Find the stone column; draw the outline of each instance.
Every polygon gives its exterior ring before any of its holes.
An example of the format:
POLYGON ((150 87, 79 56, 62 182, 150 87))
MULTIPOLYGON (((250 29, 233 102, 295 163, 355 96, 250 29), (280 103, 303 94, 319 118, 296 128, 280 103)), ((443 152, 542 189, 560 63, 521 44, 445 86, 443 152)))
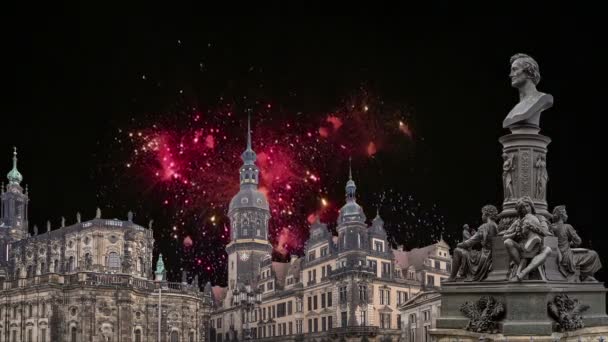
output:
POLYGON ((547 147, 552 140, 548 137, 539 134, 540 129, 536 126, 529 125, 511 126, 511 133, 501 137, 499 141, 503 147, 503 190, 504 196, 503 209, 500 215, 500 229, 506 229, 516 215, 515 206, 518 199, 524 196, 528 196, 533 199, 537 213, 550 218, 546 199, 548 174, 547 173, 547 147))

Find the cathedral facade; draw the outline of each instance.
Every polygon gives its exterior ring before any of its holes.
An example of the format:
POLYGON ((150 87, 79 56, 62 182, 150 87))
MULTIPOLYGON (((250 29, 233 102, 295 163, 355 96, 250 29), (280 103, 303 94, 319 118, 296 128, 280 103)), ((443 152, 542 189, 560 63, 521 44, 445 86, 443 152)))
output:
POLYGON ((272 247, 268 240, 269 205, 265 195, 258 190, 260 172, 255 163, 256 155, 251 146, 250 132, 248 130, 246 151, 242 154, 243 164, 240 169, 240 190, 230 202, 228 214, 231 225, 231 241, 226 248, 228 256, 228 287, 213 287, 214 308, 210 323, 210 341, 217 342, 248 339, 289 341, 360 340, 363 336, 369 340, 397 340, 403 337, 400 306, 422 291, 440 286, 441 280, 448 277, 451 265, 449 246, 441 239, 437 244, 410 251, 391 248, 379 213, 369 225, 363 209, 356 201, 356 184, 350 175, 345 188, 345 205, 340 209, 336 237, 329 231, 326 225, 318 220, 310 226, 310 235, 303 258, 292 257, 289 263, 273 262, 271 258, 272 247))
POLYGON ((62 217, 60 228, 52 230, 49 222, 42 233, 35 227, 30 235, 27 209, 29 197, 20 184, 23 178, 17 169, 17 159, 15 151, 12 170, 8 174, 8 186, 2 185, 0 227, 0 342, 134 342, 157 341, 160 334, 161 341, 182 342, 206 341, 211 299, 199 290, 198 284, 166 282, 162 269, 162 255, 159 261, 160 268, 155 280, 152 256, 154 241, 151 227, 146 228, 134 223, 131 212, 125 220, 103 218, 99 209, 93 219, 83 221, 80 214, 76 214, 76 222, 68 226, 62 217))

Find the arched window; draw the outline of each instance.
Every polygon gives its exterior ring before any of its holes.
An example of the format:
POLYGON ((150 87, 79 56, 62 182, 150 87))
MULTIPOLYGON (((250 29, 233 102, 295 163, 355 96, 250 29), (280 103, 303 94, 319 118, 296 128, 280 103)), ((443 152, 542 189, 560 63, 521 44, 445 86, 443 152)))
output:
POLYGON ((41 308, 41 312, 40 316, 43 317, 45 317, 46 313, 46 303, 44 302, 42 302, 41 308))
POLYGON ((175 330, 171 332, 170 338, 170 342, 179 342, 179 333, 175 330))
POLYGON ((107 262, 108 268, 112 269, 113 270, 119 270, 120 268, 120 258, 117 252, 110 252, 108 255, 107 262))
POLYGON ((194 342, 194 333, 192 330, 189 335, 189 342, 194 342))
POLYGON ((77 342, 77 329, 76 327, 72 327, 71 330, 71 342, 77 342))
POLYGON ((42 274, 46 273, 46 265, 43 261, 40 266, 40 273, 42 274))
POLYGON ((141 330, 137 329, 136 331, 135 329, 135 342, 142 342, 141 339, 141 330))
POLYGON ((243 228, 243 236, 247 236, 248 235, 248 231, 247 228, 243 228))
POLYGON ((28 316, 30 319, 33 315, 33 308, 31 302, 28 306, 28 316))
POLYGON ((145 267, 144 260, 141 256, 139 259, 138 266, 139 264, 139 272, 142 272, 140 273, 145 274, 145 267))
POLYGON ((53 266, 53 272, 57 273, 58 271, 59 273, 59 260, 57 259, 55 259, 53 266))

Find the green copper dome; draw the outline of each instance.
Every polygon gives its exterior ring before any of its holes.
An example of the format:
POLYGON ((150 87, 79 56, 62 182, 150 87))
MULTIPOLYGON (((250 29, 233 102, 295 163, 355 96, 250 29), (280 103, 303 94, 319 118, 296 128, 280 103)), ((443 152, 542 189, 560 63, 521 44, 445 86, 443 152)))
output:
POLYGON ((13 167, 11 171, 7 174, 7 177, 9 181, 9 184, 12 184, 19 185, 22 180, 23 180, 23 176, 21 174, 17 169, 17 154, 16 147, 14 148, 13 163, 13 167))

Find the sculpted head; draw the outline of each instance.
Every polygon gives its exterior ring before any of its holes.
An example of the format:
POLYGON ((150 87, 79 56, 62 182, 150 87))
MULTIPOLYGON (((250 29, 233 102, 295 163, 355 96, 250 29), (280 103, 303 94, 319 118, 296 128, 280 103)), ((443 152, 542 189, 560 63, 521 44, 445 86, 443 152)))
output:
POLYGON ((535 215, 536 213, 532 199, 528 196, 524 196, 517 201, 515 208, 517 212, 520 217, 524 217, 527 214, 533 214, 535 215))
POLYGON ((553 214, 553 220, 554 222, 558 222, 560 219, 564 221, 562 222, 567 222, 568 216, 567 214, 565 205, 560 205, 555 207, 552 214, 553 214))
POLYGON ((510 75, 511 81, 511 85, 516 88, 522 87, 525 83, 529 81, 536 85, 540 82, 540 76, 539 67, 537 63, 533 58, 525 54, 519 53, 512 56, 510 60, 511 68, 510 75))
POLYGON ((493 205, 486 205, 481 209, 482 215, 482 220, 485 221, 489 218, 490 219, 494 221, 496 221, 498 215, 498 211, 496 207, 493 205))

